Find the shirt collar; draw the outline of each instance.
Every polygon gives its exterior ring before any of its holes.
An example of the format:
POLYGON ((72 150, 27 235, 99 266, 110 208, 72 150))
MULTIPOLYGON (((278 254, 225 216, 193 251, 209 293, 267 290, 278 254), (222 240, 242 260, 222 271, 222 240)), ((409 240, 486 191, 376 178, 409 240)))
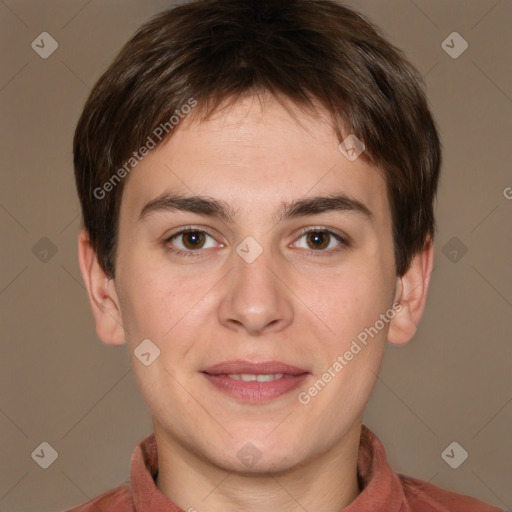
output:
MULTIPOLYGON (((392 469, 388 463, 384 447, 378 438, 366 426, 362 424, 357 466, 359 484, 362 491, 354 501, 339 512, 362 512, 370 510, 374 512, 399 512, 404 501, 404 492, 398 476, 392 469)), ((131 460, 130 476, 132 497, 136 512, 184 512, 176 505, 156 487, 155 480, 158 470, 158 461, 157 446, 155 437, 152 433, 140 443, 133 453, 131 460)))

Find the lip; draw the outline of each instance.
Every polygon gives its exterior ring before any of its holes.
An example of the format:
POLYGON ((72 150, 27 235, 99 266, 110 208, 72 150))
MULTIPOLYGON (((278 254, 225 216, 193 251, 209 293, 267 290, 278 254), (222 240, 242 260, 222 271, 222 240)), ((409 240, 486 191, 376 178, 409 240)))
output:
POLYGON ((217 389, 225 394, 243 402, 254 403, 261 403, 268 402, 288 393, 299 387, 310 374, 304 369, 277 361, 266 361, 257 363, 241 360, 221 362, 201 371, 207 381, 217 389), (227 374, 283 374, 283 377, 275 380, 262 382, 256 381, 244 381, 231 378, 227 374))
POLYGON ((267 361, 256 363, 243 360, 233 360, 219 363, 202 370, 202 372, 212 375, 227 374, 239 374, 243 373, 250 374, 270 374, 281 373, 293 376, 308 373, 307 370, 277 361, 267 361))

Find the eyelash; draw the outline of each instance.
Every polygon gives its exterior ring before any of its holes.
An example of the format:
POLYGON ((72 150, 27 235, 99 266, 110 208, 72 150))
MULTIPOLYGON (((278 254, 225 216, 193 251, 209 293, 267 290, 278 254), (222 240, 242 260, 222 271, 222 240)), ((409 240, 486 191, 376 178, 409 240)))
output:
MULTIPOLYGON (((312 228, 307 228, 301 231, 300 235, 297 240, 310 233, 318 233, 327 234, 337 240, 343 247, 340 249, 334 249, 326 250, 322 249, 316 250, 312 249, 308 251, 315 257, 324 256, 332 256, 333 254, 351 246, 350 242, 345 238, 330 230, 322 227, 316 227, 312 228)), ((174 248, 170 244, 171 241, 176 238, 187 233, 193 232, 202 233, 214 238, 214 237, 204 230, 196 228, 192 226, 187 226, 164 240, 164 246, 166 250, 180 256, 191 257, 200 257, 203 251, 199 249, 195 251, 190 250, 186 251, 174 248)))

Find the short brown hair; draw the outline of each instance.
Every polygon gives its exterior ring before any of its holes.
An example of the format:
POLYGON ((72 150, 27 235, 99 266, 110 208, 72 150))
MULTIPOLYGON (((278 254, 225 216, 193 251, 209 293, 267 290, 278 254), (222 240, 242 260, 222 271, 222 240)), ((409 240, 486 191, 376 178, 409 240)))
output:
POLYGON ((314 111, 318 103, 330 112, 334 130, 340 142, 351 132, 367 146, 360 157, 382 169, 391 206, 396 272, 400 277, 408 268, 413 256, 433 239, 435 228, 434 203, 441 160, 441 149, 437 128, 426 101, 422 78, 400 51, 384 39, 370 22, 350 8, 329 0, 196 0, 164 11, 145 23, 125 45, 109 68, 98 80, 90 94, 76 128, 73 145, 76 183, 85 227, 100 264, 109 277, 114 277, 119 215, 127 161, 151 139, 156 147, 173 135, 172 127, 157 141, 151 135, 160 126, 170 126, 169 120, 193 99, 195 106, 190 115, 206 119, 224 102, 232 103, 248 95, 266 91, 314 111), (108 181, 112 186, 102 188, 108 181))

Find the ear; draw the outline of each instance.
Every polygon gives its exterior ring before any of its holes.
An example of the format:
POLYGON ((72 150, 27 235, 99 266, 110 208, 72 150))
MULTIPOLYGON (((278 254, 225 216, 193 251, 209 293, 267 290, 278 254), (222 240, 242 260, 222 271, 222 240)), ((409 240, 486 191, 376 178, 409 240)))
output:
POLYGON ((409 268, 403 276, 397 280, 396 290, 394 304, 400 305, 394 307, 396 312, 394 317, 390 322, 390 327, 388 333, 388 341, 394 344, 401 345, 407 343, 414 335, 418 324, 422 316, 426 302, 427 293, 433 266, 433 257, 434 251, 432 239, 426 242, 426 247, 416 254, 413 259, 409 268))
POLYGON ((78 234, 78 256, 81 273, 86 286, 95 321, 97 335, 105 344, 112 345, 119 345, 125 343, 125 338, 119 301, 113 280, 109 280, 107 276, 99 264, 97 258, 96 254, 90 242, 87 230, 83 227, 78 234))

